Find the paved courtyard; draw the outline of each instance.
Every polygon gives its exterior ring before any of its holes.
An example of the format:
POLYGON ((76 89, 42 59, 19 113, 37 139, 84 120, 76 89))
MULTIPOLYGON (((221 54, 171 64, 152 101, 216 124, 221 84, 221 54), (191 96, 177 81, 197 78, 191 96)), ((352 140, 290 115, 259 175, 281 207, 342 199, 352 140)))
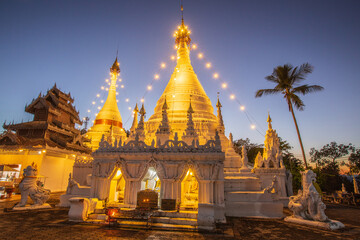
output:
MULTIPOLYGON (((97 224, 72 223, 67 221, 67 209, 56 208, 45 210, 39 210, 31 212, 4 212, 4 208, 9 207, 17 201, 7 201, 6 205, 3 200, 0 204, 0 239, 73 239, 166 239, 218 239, 308 239, 360 239, 360 208, 356 208, 344 206, 329 205, 326 212, 329 217, 340 221, 347 225, 345 229, 337 231, 328 231, 316 228, 287 223, 280 219, 276 220, 272 219, 230 218, 228 218, 228 226, 225 234, 211 234, 192 232, 183 232, 144 230, 134 230, 115 228, 109 228, 107 225, 97 224)), ((50 204, 55 205, 57 196, 53 196, 50 200, 50 204)), ((289 215, 289 211, 285 209, 284 214, 289 215)))

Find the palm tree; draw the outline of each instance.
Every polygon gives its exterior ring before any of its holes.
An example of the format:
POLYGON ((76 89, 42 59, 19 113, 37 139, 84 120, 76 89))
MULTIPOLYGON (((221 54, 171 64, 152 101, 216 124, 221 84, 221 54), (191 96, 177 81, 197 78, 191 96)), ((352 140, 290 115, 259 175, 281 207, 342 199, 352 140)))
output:
POLYGON ((292 114, 299 140, 305 165, 307 169, 307 164, 303 146, 298 126, 293 109, 294 105, 298 110, 302 111, 305 106, 303 102, 297 94, 305 95, 309 93, 323 90, 323 87, 316 85, 298 85, 303 81, 307 75, 313 71, 313 67, 309 63, 305 63, 298 67, 293 67, 292 65, 288 64, 274 68, 273 73, 265 78, 267 80, 277 85, 272 89, 261 89, 257 91, 255 97, 260 97, 264 95, 268 95, 281 93, 285 98, 289 108, 289 110, 292 114))

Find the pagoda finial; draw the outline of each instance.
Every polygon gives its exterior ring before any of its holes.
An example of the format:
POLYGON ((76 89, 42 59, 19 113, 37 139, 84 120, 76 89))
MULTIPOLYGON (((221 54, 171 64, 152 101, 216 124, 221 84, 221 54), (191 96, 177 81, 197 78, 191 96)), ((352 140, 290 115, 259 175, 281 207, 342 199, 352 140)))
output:
POLYGON ((268 116, 267 120, 268 124, 268 129, 272 129, 272 123, 271 125, 272 120, 268 111, 268 116))
POLYGON ((190 32, 187 27, 186 25, 185 27, 183 16, 183 5, 182 0, 181 1, 181 17, 182 17, 181 21, 181 25, 179 27, 178 25, 178 30, 174 32, 174 37, 176 37, 175 43, 178 45, 182 43, 187 43, 185 44, 190 45, 191 40, 190 36, 190 32))
POLYGON ((116 58, 111 68, 110 67, 110 72, 113 73, 119 74, 120 72, 119 61, 118 63, 117 56, 116 58))
POLYGON ((165 110, 169 109, 167 104, 166 97, 165 98, 165 99, 162 109, 165 110))
POLYGON ((195 112, 194 111, 191 104, 191 99, 192 95, 190 95, 190 102, 189 107, 187 112, 189 113, 187 114, 191 114, 195 112))

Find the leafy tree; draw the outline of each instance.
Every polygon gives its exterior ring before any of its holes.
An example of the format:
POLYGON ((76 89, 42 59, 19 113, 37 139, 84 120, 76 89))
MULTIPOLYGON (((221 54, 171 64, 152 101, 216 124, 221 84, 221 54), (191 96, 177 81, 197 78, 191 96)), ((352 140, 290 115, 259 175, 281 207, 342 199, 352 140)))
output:
POLYGON ((360 173, 360 149, 356 149, 358 150, 354 150, 350 155, 348 159, 348 164, 346 164, 349 168, 350 169, 350 173, 360 173))
POLYGON ((293 182, 292 180, 294 194, 295 192, 296 194, 300 188, 301 190, 301 171, 304 171, 304 168, 299 159, 295 158, 295 156, 290 151, 293 147, 285 140, 284 140, 280 137, 279 136, 280 144, 280 148, 282 151, 283 162, 286 168, 286 169, 290 171, 293 177, 293 182))
POLYGON ((242 146, 245 146, 245 148, 247 152, 249 162, 254 163, 255 158, 258 153, 259 152, 263 153, 264 146, 263 144, 251 143, 250 138, 242 139, 243 138, 234 141, 234 148, 235 152, 236 152, 242 156, 242 146))
MULTIPOLYGON (((329 144, 327 144, 320 149, 321 150, 316 150, 315 148, 311 148, 310 152, 311 160, 311 161, 316 163, 318 167, 319 166, 324 166, 327 164, 332 163, 337 165, 340 158, 345 156, 353 152, 354 152, 355 148, 354 147, 351 143, 347 145, 343 144, 337 144, 336 142, 332 142, 329 144)), ((355 157, 356 159, 356 155, 352 155, 355 157)))
POLYGON ((313 71, 313 67, 309 63, 305 63, 298 67, 294 67, 290 64, 286 64, 283 66, 278 66, 274 68, 273 73, 265 78, 267 80, 277 85, 272 89, 261 89, 256 92, 255 97, 261 97, 264 95, 268 95, 281 93, 284 97, 288 105, 290 111, 292 115, 295 125, 301 148, 305 166, 307 169, 307 164, 304 150, 298 126, 293 109, 293 106, 299 110, 303 110, 305 105, 298 95, 299 94, 305 95, 309 93, 319 91, 323 89, 323 87, 316 85, 309 85, 305 84, 300 86, 299 85, 303 80, 304 82, 306 76, 313 71))

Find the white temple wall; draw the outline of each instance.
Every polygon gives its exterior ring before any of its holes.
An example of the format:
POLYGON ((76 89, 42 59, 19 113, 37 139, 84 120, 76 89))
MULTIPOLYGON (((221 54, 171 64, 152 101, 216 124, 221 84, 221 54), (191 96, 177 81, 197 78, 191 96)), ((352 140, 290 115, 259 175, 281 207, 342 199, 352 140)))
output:
POLYGON ((47 154, 44 155, 39 174, 46 177, 44 188, 49 189, 53 192, 60 191, 65 191, 67 187, 68 183, 68 179, 69 173, 72 173, 72 169, 74 164, 74 158, 70 158, 61 156, 60 157, 54 156, 50 156, 47 154))

